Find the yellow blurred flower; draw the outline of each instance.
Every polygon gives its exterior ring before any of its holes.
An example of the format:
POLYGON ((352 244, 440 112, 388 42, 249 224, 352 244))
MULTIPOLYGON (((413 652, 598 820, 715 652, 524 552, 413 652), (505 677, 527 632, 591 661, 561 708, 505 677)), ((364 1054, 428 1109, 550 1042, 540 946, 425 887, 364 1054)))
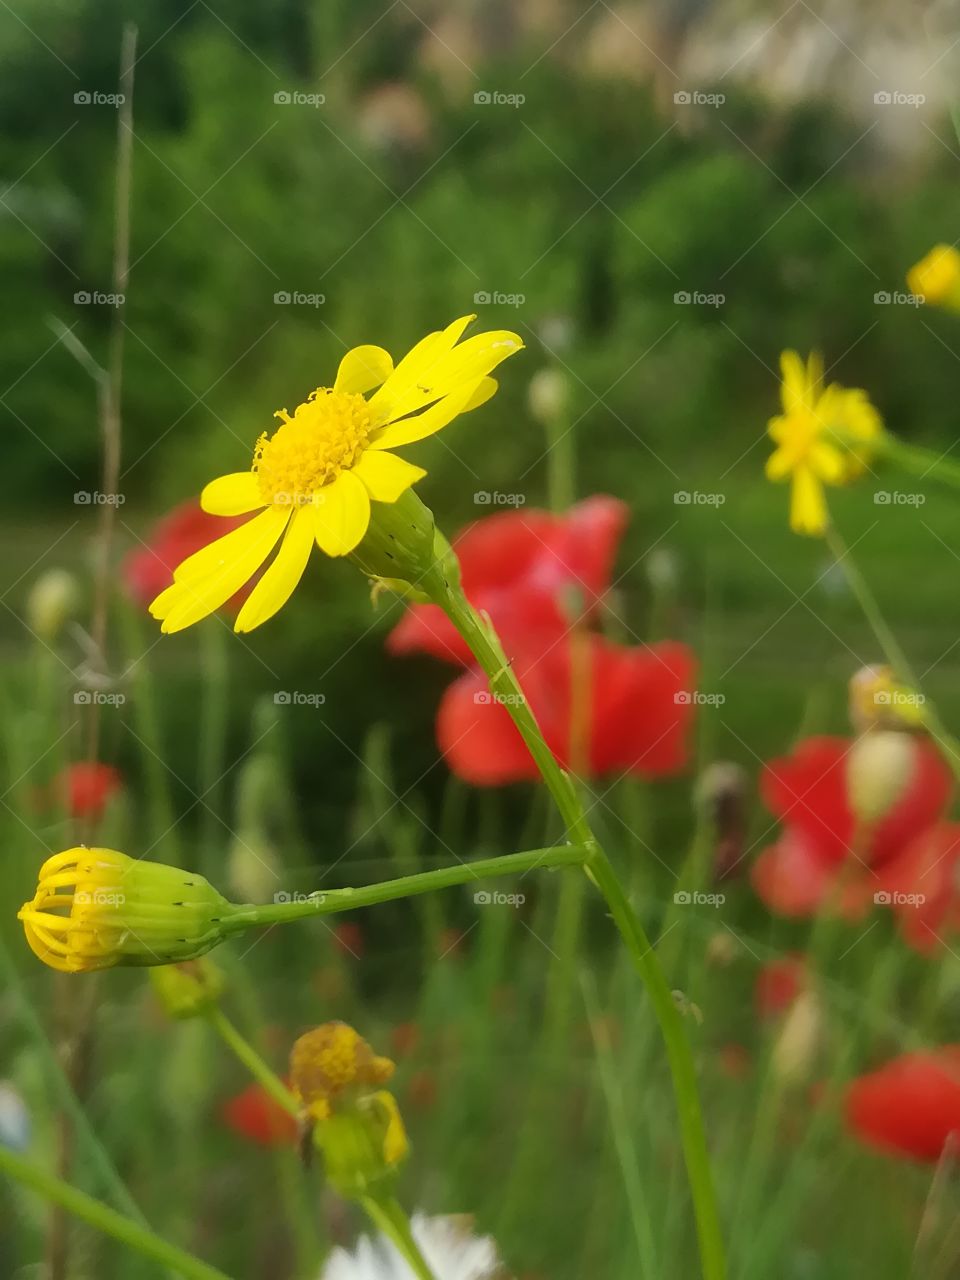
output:
POLYGON ((777 481, 792 480, 790 523, 795 532, 821 536, 829 523, 823 485, 845 485, 857 477, 869 463, 872 445, 884 433, 881 417, 863 390, 843 388, 837 384, 823 385, 823 364, 820 354, 812 353, 805 364, 797 352, 788 350, 781 355, 783 413, 769 420, 768 433, 778 447, 765 463, 768 480, 777 481))
POLYGON ((121 965, 164 965, 190 959, 214 947, 224 936, 224 921, 236 910, 202 876, 175 867, 134 859, 114 850, 77 847, 50 857, 40 868, 37 894, 18 911, 29 946, 42 961, 61 972, 81 972, 121 965))
POLYGON ((363 540, 371 520, 371 502, 392 504, 427 473, 389 451, 433 435, 457 416, 484 403, 498 388, 490 373, 503 360, 523 348, 522 340, 510 331, 492 331, 458 341, 474 316, 463 317, 422 339, 396 366, 385 349, 367 344, 345 354, 332 387, 320 387, 290 415, 285 409, 276 414, 282 423, 272 435, 262 434, 255 448, 251 469, 218 477, 204 488, 200 503, 211 515, 234 516, 260 511, 253 519, 187 558, 174 572, 174 581, 149 607, 166 632, 177 632, 214 612, 261 568, 279 543, 279 550, 241 608, 234 627, 239 632, 250 631, 272 617, 289 598, 303 574, 314 542, 329 556, 350 555, 363 540))
POLYGON ((907 272, 908 287, 913 294, 924 297, 925 302, 960 312, 960 252, 953 245, 937 244, 928 253, 907 272))

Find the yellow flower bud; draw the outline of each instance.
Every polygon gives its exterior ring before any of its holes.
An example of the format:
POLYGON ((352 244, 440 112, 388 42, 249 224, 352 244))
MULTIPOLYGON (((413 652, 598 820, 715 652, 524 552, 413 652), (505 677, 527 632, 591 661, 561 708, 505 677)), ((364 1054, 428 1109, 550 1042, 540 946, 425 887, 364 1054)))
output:
POLYGON ((891 667, 884 665, 862 667, 850 680, 848 690, 850 719, 856 731, 861 732, 874 728, 913 729, 923 727, 925 699, 923 695, 896 681, 891 667))
POLYGON ((42 864, 36 896, 18 911, 30 947, 43 962, 62 972, 81 972, 121 965, 165 965, 197 957, 223 940, 226 920, 236 909, 200 875, 170 866, 134 859, 114 850, 78 847, 57 854, 42 864))
POLYGON ((823 1014, 819 999, 814 991, 805 991, 798 996, 787 1014, 771 1055, 771 1069, 783 1084, 799 1085, 809 1078, 815 1063, 823 1037, 823 1014))
POLYGON ((165 1012, 172 1018, 181 1020, 205 1014, 217 1005, 224 989, 225 982, 223 973, 208 956, 197 959, 151 968, 149 976, 155 993, 165 1012))

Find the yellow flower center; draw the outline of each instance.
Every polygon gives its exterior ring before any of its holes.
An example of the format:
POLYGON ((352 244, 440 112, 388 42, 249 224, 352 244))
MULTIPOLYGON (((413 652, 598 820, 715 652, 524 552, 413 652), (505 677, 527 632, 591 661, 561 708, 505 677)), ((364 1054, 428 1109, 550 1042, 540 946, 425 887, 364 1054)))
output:
POLYGON ((257 475, 261 493, 266 504, 297 505, 308 503, 317 492, 355 464, 365 449, 373 426, 368 404, 362 395, 319 388, 290 416, 285 409, 276 413, 283 423, 272 436, 263 433, 257 443, 252 469, 257 475))

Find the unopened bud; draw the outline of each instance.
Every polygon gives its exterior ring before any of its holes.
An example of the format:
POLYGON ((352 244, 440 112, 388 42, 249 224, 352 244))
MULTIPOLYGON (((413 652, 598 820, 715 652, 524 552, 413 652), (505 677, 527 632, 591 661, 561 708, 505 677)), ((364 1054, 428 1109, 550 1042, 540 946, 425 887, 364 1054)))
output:
POLYGON ((528 388, 528 406, 532 417, 543 425, 551 425, 566 417, 569 404, 569 382, 565 374, 555 368, 549 367, 537 371, 531 379, 528 388))
POLYGON ((821 1042, 823 1029, 823 1017, 819 1000, 812 989, 801 993, 794 1002, 786 1016, 771 1055, 771 1067, 776 1076, 785 1084, 799 1084, 810 1077, 821 1042))
POLYGON ((79 603, 79 589, 75 577, 64 569, 50 569, 38 576, 30 590, 26 602, 26 620, 30 630, 42 639, 49 642, 55 640, 66 623, 76 614, 79 603))
POLYGON ((225 985, 224 974, 209 957, 205 956, 194 960, 151 968, 149 974, 154 991, 165 1012, 172 1018, 181 1020, 206 1014, 217 1005, 225 985))
POLYGON ((849 806, 856 819, 862 823, 872 823, 881 818, 895 806, 912 780, 917 766, 917 745, 912 735, 892 730, 876 730, 862 735, 853 745, 846 759, 846 777, 849 806))

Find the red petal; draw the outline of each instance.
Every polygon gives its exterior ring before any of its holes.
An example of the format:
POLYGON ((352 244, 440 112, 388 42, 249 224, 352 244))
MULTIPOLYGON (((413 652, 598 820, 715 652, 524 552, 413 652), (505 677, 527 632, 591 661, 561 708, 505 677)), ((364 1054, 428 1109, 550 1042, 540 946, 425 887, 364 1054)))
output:
POLYGON ((960 1045, 950 1045, 935 1051, 906 1054, 853 1081, 848 1089, 846 1099, 846 1120, 849 1128, 860 1140, 877 1147, 931 1162, 939 1159, 951 1134, 960 1139, 960 1045))
POLYGON ((757 1011, 762 1018, 769 1018, 785 1012, 793 1003, 806 984, 806 969, 804 956, 799 953, 792 953, 770 962, 763 967, 757 976, 754 994, 757 1011))
MULTIPOLYGON (((637 649, 614 645, 599 636, 547 632, 512 645, 508 652, 516 675, 550 749, 564 767, 578 767, 578 755, 586 756, 586 769, 594 776, 617 771, 656 776, 678 770, 686 761, 684 737, 694 708, 689 701, 677 701, 677 694, 690 689, 695 660, 685 646, 669 643, 637 649), (574 673, 582 670, 586 703, 581 713, 579 699, 571 696, 574 673), (578 730, 572 719, 581 715, 585 745, 580 752, 570 740, 578 730)), ((475 785, 496 785, 535 778, 539 775, 505 706, 493 700, 480 672, 471 672, 457 680, 445 693, 437 716, 438 742, 452 770, 475 785)))
MULTIPOLYGON (((814 737, 799 743, 791 756, 769 762, 761 777, 761 795, 772 812, 804 835, 826 861, 841 862, 853 852, 856 823, 847 800, 846 762, 853 740, 839 737, 814 737)), ((891 811, 874 826, 857 854, 865 861, 877 865, 896 855, 908 840, 941 817, 949 801, 952 784, 951 775, 934 747, 925 739, 916 739, 916 767, 913 777, 891 811)))
POLYGON ((814 914, 825 899, 834 882, 835 870, 833 863, 819 855, 818 848, 804 833, 793 828, 787 828, 776 843, 764 851, 755 862, 751 870, 751 881, 757 894, 771 910, 786 916, 805 916, 814 914))
MULTIPOLYGON (((563 629, 571 622, 571 609, 577 599, 584 614, 594 609, 608 586, 613 560, 629 514, 625 503, 600 494, 577 504, 561 516, 538 510, 514 510, 491 515, 467 527, 453 542, 462 566, 463 589, 474 607, 488 614, 503 639, 524 638, 530 630, 563 629)), ((388 637, 387 649, 396 655, 420 652, 470 665, 470 651, 435 605, 413 606, 388 637)))
POLYGON ((537 778, 537 769, 505 707, 492 701, 486 679, 480 671, 467 671, 453 682, 444 693, 438 710, 436 725, 438 745, 452 771, 474 786, 492 786, 537 778))

